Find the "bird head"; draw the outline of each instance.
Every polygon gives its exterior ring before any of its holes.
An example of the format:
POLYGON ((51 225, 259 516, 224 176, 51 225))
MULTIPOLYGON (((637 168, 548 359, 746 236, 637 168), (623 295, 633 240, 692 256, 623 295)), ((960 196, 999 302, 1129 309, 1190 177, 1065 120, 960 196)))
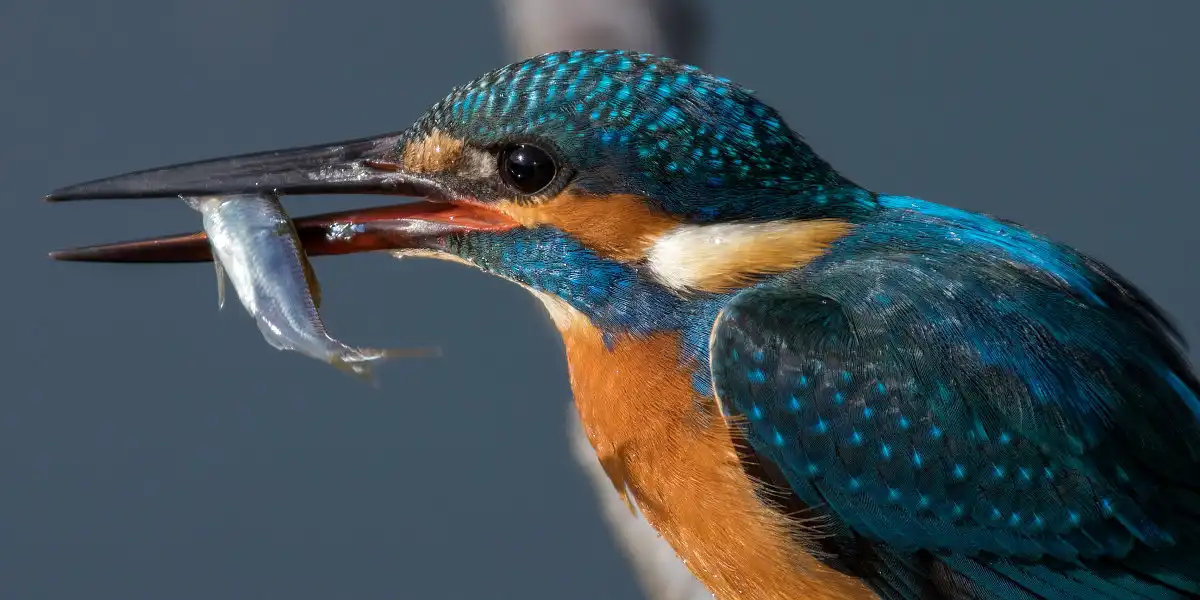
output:
MULTIPOLYGON (((451 91, 404 131, 366 139, 215 159, 136 172, 62 188, 46 197, 50 200, 193 196, 274 190, 281 195, 359 193, 405 195, 428 201, 296 219, 309 255, 385 250, 400 254, 424 254, 466 262, 574 307, 610 328, 645 328, 684 299, 731 292, 768 275, 790 269, 819 254, 875 206, 874 196, 841 176, 790 129, 779 114, 736 83, 667 58, 622 51, 577 51, 546 54, 497 69, 451 91)), ((76 249, 55 254, 59 259, 147 262, 206 260, 210 257, 202 233, 76 249)))

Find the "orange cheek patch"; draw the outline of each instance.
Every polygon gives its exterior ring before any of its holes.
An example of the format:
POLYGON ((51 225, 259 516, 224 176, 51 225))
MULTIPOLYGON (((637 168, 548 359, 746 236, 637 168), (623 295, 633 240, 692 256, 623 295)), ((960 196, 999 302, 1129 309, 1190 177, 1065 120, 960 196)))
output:
POLYGON ((465 143, 460 139, 434 129, 429 135, 424 138, 410 142, 406 145, 401 154, 401 158, 403 169, 410 172, 421 173, 443 172, 451 169, 463 158, 465 143))
POLYGON ((646 205, 642 199, 633 195, 593 196, 577 195, 566 192, 545 203, 530 205, 520 205, 510 201, 499 203, 498 208, 526 227, 545 225, 554 227, 570 235, 591 249, 606 257, 627 262, 642 259, 659 236, 678 225, 680 221, 669 215, 657 211, 646 205))

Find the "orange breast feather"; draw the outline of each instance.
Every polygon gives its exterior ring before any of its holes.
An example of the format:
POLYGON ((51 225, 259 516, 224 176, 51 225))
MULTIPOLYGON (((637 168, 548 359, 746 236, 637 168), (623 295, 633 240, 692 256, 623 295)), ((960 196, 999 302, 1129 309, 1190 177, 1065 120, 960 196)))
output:
POLYGON ((759 500, 754 482, 743 472, 734 447, 735 435, 718 411, 712 398, 701 398, 690 385, 690 375, 679 361, 679 335, 664 332, 641 339, 619 339, 611 351, 604 344, 599 331, 582 315, 555 299, 542 297, 563 336, 576 403, 590 441, 615 487, 633 498, 651 524, 665 537, 696 576, 721 600, 834 599, 842 600, 876 598, 861 582, 824 566, 806 550, 817 531, 789 521, 759 500))

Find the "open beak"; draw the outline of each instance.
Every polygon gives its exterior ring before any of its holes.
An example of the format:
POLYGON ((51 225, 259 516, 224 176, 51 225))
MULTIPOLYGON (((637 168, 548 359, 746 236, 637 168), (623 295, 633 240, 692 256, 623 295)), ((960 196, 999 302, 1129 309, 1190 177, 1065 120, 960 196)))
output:
MULTIPOLYGON (((45 197, 52 202, 125 198, 168 198, 273 192, 280 195, 351 194, 381 194, 422 198, 428 202, 338 212, 293 219, 307 254, 312 256, 426 247, 431 239, 454 231, 511 229, 519 224, 505 215, 458 197, 435 178, 406 172, 395 156, 403 134, 395 133, 377 137, 206 160, 145 170, 60 188, 45 197)), ((79 248, 51 253, 58 260, 110 262, 198 262, 212 260, 207 236, 201 232, 79 248)))

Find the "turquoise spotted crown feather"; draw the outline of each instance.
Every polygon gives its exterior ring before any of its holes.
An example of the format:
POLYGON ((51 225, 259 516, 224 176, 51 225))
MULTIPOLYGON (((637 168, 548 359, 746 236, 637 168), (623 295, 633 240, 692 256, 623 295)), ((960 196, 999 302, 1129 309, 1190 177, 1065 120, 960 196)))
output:
POLYGON ((785 122, 776 110, 757 99, 752 91, 730 81, 668 58, 625 51, 579 50, 546 54, 500 68, 455 89, 435 105, 412 127, 415 135, 437 130, 487 147, 522 139, 535 139, 554 148, 579 175, 578 189, 603 193, 628 193, 644 196, 664 210, 692 221, 707 221, 734 218, 777 218, 782 210, 799 217, 795 195, 810 196, 813 210, 834 217, 840 202, 850 211, 870 199, 830 167, 785 122), (685 202, 685 198, 706 198, 705 202, 685 202))

